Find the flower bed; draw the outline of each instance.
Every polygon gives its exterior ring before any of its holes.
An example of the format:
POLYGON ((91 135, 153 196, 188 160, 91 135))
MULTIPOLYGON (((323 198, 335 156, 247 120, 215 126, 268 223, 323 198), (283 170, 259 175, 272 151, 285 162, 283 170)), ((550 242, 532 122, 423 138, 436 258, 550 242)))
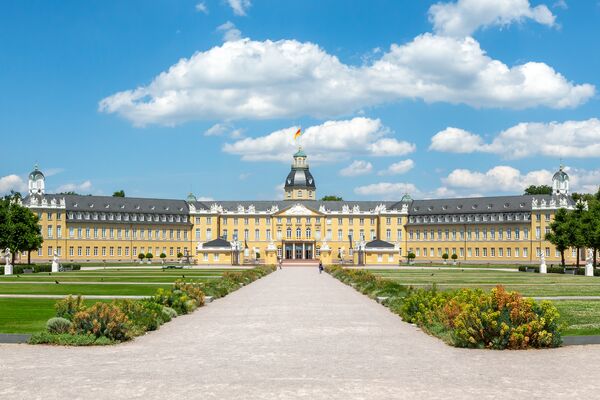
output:
POLYGON ((516 292, 507 292, 501 285, 488 292, 477 289, 463 289, 452 291, 437 291, 435 286, 431 289, 408 289, 394 282, 386 283, 384 279, 363 270, 345 270, 339 267, 325 268, 331 275, 371 297, 386 296, 384 304, 406 321, 417 325, 426 332, 440 338, 449 344, 458 347, 500 349, 520 349, 558 347, 562 342, 559 321, 559 313, 552 303, 546 301, 539 303, 531 299, 525 298, 516 292))
POLYGON ((274 266, 261 266, 251 270, 224 273, 221 279, 216 279, 207 283, 177 280, 169 290, 159 288, 154 296, 140 300, 116 300, 110 303, 98 302, 88 307, 85 306, 81 296, 70 296, 56 302, 56 316, 48 321, 46 331, 33 334, 29 341, 30 344, 83 345, 107 345, 129 340, 146 332, 158 329, 161 325, 180 315, 189 313, 204 305, 205 296, 222 297, 274 271, 274 266))

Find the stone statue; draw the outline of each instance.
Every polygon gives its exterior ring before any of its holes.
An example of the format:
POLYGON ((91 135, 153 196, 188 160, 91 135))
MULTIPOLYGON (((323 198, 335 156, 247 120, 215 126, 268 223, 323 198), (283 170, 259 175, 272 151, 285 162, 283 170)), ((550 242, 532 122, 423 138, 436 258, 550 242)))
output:
POLYGON ((594 252, 592 249, 588 249, 587 252, 586 262, 585 271, 585 275, 588 276, 594 276, 594 269, 593 262, 594 252))
POLYGON ((540 258, 540 266, 539 273, 544 274, 548 273, 547 272, 547 267, 545 261, 545 257, 544 253, 541 253, 540 258))
POLYGON ((55 249, 53 256, 53 258, 51 270, 54 274, 54 272, 59 272, 60 267, 58 254, 56 250, 55 249))
POLYGON ((5 260, 4 275, 12 275, 13 273, 13 267, 11 263, 12 261, 12 254, 10 250, 11 249, 7 247, 5 250, 5 260))

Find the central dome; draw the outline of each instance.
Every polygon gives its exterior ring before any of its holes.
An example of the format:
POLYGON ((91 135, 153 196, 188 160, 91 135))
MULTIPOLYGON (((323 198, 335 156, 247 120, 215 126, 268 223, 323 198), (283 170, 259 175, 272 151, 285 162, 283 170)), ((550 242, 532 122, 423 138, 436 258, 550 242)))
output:
POLYGON ((316 186, 314 178, 309 170, 309 166, 306 160, 307 156, 300 146, 297 152, 293 155, 294 161, 291 167, 291 170, 287 176, 284 184, 285 198, 291 200, 302 200, 306 199, 311 200, 315 199, 316 186))

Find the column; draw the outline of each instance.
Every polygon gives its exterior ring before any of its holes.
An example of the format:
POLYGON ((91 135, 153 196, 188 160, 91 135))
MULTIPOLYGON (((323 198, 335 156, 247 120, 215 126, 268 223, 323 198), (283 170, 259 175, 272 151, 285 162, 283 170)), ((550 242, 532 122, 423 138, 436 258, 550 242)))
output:
POLYGON ((302 259, 305 259, 306 254, 305 253, 305 243, 302 243, 302 259))
POLYGON ((292 246, 292 259, 295 259, 296 257, 295 247, 295 243, 293 243, 292 246))

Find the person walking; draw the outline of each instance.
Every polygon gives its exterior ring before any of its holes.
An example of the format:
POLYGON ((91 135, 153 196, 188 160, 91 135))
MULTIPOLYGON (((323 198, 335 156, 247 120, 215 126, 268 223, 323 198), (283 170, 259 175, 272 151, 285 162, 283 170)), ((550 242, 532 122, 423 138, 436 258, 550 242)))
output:
POLYGON ((278 264, 280 271, 282 268, 282 258, 278 258, 278 264))
POLYGON ((319 271, 320 275, 321 274, 323 270, 324 269, 321 261, 319 261, 319 267, 318 265, 319 271))

